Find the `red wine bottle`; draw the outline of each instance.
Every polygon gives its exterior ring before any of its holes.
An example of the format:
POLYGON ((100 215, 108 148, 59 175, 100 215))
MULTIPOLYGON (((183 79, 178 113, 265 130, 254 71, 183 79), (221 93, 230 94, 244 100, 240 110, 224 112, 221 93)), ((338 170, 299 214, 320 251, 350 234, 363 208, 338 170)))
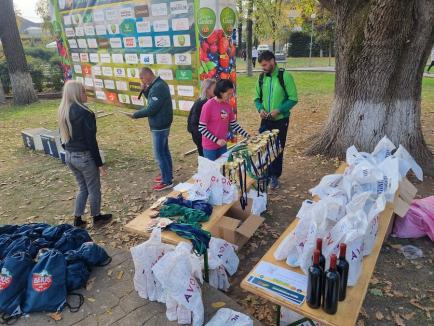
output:
POLYGON ((324 296, 323 309, 326 313, 331 314, 336 314, 339 298, 339 288, 340 278, 339 274, 336 269, 337 257, 335 254, 332 254, 330 260, 330 266, 329 270, 325 273, 325 291, 324 296))
POLYGON ((319 250, 314 250, 313 259, 313 265, 309 267, 308 274, 307 299, 306 299, 308 306, 314 309, 320 308, 321 304, 322 292, 322 287, 323 271, 319 265, 319 260, 320 254, 319 250))
POLYGON ((322 253, 322 240, 321 238, 317 238, 316 243, 316 249, 319 250, 320 254, 319 260, 319 264, 323 271, 324 273, 325 271, 325 262, 326 262, 325 258, 322 253))
POLYGON ((345 242, 340 244, 340 249, 339 258, 337 264, 337 270, 339 274, 340 278, 339 295, 339 301, 343 301, 345 299, 346 295, 347 284, 348 280, 349 264, 345 257, 346 257, 346 246, 345 242))

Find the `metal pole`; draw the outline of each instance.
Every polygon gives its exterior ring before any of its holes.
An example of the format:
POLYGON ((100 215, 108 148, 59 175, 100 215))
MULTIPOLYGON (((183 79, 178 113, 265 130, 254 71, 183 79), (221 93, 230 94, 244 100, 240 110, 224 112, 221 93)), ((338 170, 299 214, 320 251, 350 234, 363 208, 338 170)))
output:
POLYGON ((311 66, 312 49, 313 39, 313 33, 314 23, 314 19, 312 18, 311 36, 310 44, 309 59, 309 66, 311 66))

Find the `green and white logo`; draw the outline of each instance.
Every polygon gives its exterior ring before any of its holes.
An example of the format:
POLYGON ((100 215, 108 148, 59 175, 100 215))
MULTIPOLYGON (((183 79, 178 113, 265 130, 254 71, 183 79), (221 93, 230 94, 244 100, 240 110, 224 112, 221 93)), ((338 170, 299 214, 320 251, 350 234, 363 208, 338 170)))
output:
POLYGON ((224 32, 226 35, 230 35, 235 27, 237 19, 237 15, 233 9, 229 7, 226 7, 221 11, 220 16, 220 22, 224 32))
POLYGON ((203 37, 207 37, 213 33, 216 23, 216 15, 214 11, 210 8, 206 7, 201 7, 203 8, 200 8, 197 14, 197 23, 199 30, 200 35, 203 37))

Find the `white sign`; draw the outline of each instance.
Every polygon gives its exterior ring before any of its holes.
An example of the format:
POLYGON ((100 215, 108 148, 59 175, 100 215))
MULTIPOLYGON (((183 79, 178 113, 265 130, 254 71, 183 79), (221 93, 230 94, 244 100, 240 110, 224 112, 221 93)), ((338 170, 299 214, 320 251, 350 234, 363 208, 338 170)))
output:
POLYGON ((100 56, 100 61, 103 63, 110 63, 111 61, 111 57, 109 53, 101 53, 100 56))
POLYGON ((168 36, 155 36, 155 46, 158 47, 169 47, 171 46, 170 37, 168 36))
POLYGON ((105 21, 105 18, 104 11, 100 10, 96 10, 94 11, 93 12, 93 21, 96 22, 101 22, 105 21))
POLYGON ((158 4, 152 4, 151 7, 151 12, 152 16, 167 16, 168 14, 167 4, 165 3, 160 3, 158 4))
POLYGON ((169 83, 168 87, 169 85, 169 88, 171 96, 175 96, 175 90, 174 85, 170 85, 169 83))
POLYGON ((126 94, 118 94, 118 98, 120 103, 130 104, 130 100, 128 95, 126 94))
POLYGON ((88 36, 94 36, 95 34, 95 30, 94 26, 90 24, 86 24, 84 28, 85 34, 88 36))
POLYGON ((173 80, 173 73, 171 69, 159 69, 158 72, 158 74, 162 79, 167 80, 173 80))
POLYGON ((139 47, 146 48, 148 48, 153 47, 152 38, 153 37, 147 36, 141 36, 143 37, 138 37, 139 47))
POLYGON ((98 48, 97 40, 94 38, 89 38, 88 40, 87 38, 87 43, 89 48, 98 48))
POLYGON ((83 62, 89 62, 89 58, 88 53, 80 53, 80 61, 83 62))
POLYGON ((123 68, 114 68, 115 76, 116 77, 125 77, 126 75, 125 73, 125 69, 123 68))
POLYGON ((112 67, 108 67, 104 66, 105 67, 102 67, 104 77, 105 76, 111 76, 109 77, 113 76, 113 72, 112 67))
POLYGON ((190 53, 182 53, 180 54, 175 54, 175 64, 178 65, 190 65, 192 64, 192 60, 191 55, 190 53))
POLYGON ((70 25, 72 24, 72 20, 71 15, 66 15, 63 17, 64 23, 65 26, 70 25))
POLYGON ((130 53, 125 53, 125 62, 129 64, 138 64, 138 58, 137 54, 133 53, 134 54, 130 53))
POLYGON ((106 20, 117 21, 119 20, 119 9, 107 9, 105 12, 106 20))
POLYGON ((79 48, 87 48, 87 44, 86 39, 77 39, 78 44, 79 48))
POLYGON ((104 85, 106 89, 115 89, 115 84, 113 80, 104 80, 104 85))
POLYGON ((150 33, 151 31, 151 26, 149 21, 139 21, 135 23, 137 24, 136 25, 137 33, 150 33))
POLYGON ((172 15, 183 14, 188 13, 188 4, 186 0, 182 1, 174 1, 170 3, 170 10, 172 15))
POLYGON ((131 95, 131 100, 132 104, 140 106, 143 106, 144 104, 144 100, 142 96, 139 100, 137 95, 131 95))
POLYGON ((97 25, 95 26, 96 34, 97 35, 106 35, 107 33, 106 26, 104 25, 97 25))
POLYGON ((90 53, 90 62, 94 63, 98 63, 99 61, 99 54, 97 53, 90 53))
POLYGON ((77 41, 74 39, 68 39, 68 43, 70 48, 74 48, 72 49, 78 48, 77 41))
POLYGON ((153 64, 154 64, 154 59, 153 54, 140 54, 140 63, 148 65, 153 64))
POLYGON ((113 53, 112 55, 112 59, 113 63, 124 63, 123 54, 119 53, 113 53))
POLYGON ((190 110, 194 103, 193 101, 185 101, 182 100, 178 101, 179 106, 179 110, 187 111, 191 111, 190 110))
POLYGON ((174 31, 178 31, 189 30, 190 26, 189 25, 189 19, 187 18, 179 18, 175 19, 172 19, 172 30, 174 31))
POLYGON ((182 85, 178 85, 177 87, 177 91, 179 96, 192 97, 194 97, 194 87, 192 86, 182 85))
POLYGON ((78 53, 71 53, 71 57, 73 62, 80 62, 80 57, 78 53))
POLYGON ((153 28, 154 32, 165 32, 169 31, 169 24, 168 20, 155 20, 153 23, 153 28))
POLYGON ((139 70, 136 68, 128 68, 127 71, 127 76, 130 78, 139 78, 139 70))
POLYGON ((119 90, 123 91, 127 91, 128 89, 127 83, 124 81, 116 81, 116 88, 119 90))
POLYGON ((134 12, 133 8, 129 7, 130 8, 122 8, 120 11, 120 15, 121 19, 135 18, 134 12))
POLYGON ((85 77, 84 80, 84 84, 89 87, 93 87, 93 79, 89 77, 85 77))
POLYGON ((68 37, 75 37, 75 32, 73 28, 65 28, 65 35, 68 37))
POLYGON ((77 81, 83 84, 84 82, 84 78, 80 76, 76 76, 75 79, 77 81))
POLYGON ((82 74, 82 70, 81 65, 74 65, 74 69, 75 73, 80 74, 82 74))
POLYGON ((83 27, 76 27, 75 30, 75 34, 78 38, 79 37, 85 36, 84 29, 83 27))
POLYGON ((157 65, 158 64, 172 64, 172 55, 170 54, 156 54, 157 65))
POLYGON ((115 34, 119 34, 119 25, 114 23, 113 24, 109 24, 107 25, 107 29, 108 33, 112 35, 115 34))
POLYGON ((111 48, 122 48, 122 43, 120 38, 110 38, 110 44, 111 48))
POLYGON ((101 79, 94 79, 94 86, 97 88, 102 88, 104 87, 103 80, 101 79))
MULTIPOLYGON (((100 91, 99 90, 95 91, 96 98, 102 100, 106 100, 106 98, 107 100, 106 95, 104 91, 100 91)), ((95 87, 97 87, 96 84, 95 87)), ((102 83, 102 80, 101 81, 102 83)))
POLYGON ((102 73, 101 67, 99 66, 95 66, 97 65, 93 66, 92 65, 91 71, 92 69, 92 74, 95 76, 100 76, 102 73))

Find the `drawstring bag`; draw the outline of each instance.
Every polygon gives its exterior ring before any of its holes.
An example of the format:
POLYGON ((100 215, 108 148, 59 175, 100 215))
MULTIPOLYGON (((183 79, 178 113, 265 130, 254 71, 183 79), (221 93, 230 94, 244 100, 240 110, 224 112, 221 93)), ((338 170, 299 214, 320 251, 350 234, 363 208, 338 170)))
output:
POLYGON ((86 263, 89 267, 96 266, 103 266, 108 265, 111 261, 111 257, 106 253, 105 249, 93 242, 86 242, 81 245, 79 249, 66 252, 67 260, 70 259, 70 260, 75 259, 81 260, 86 263))
POLYGON ((9 225, 5 224, 0 226, 0 236, 6 234, 12 234, 18 229, 18 225, 9 225))
POLYGON ((7 247, 3 252, 4 256, 10 255, 21 251, 28 253, 32 258, 36 257, 37 251, 38 253, 38 248, 34 245, 29 237, 25 236, 19 236, 14 239, 7 247))
POLYGON ((73 228, 69 229, 63 233, 59 240, 55 243, 54 248, 64 253, 70 250, 75 250, 79 248, 83 243, 92 241, 87 231, 83 229, 77 228, 73 228))
POLYGON ((23 252, 18 252, 6 257, 0 271, 0 312, 9 317, 3 317, 4 322, 8 320, 12 317, 22 314, 21 307, 24 298, 26 287, 27 277, 34 264, 32 258, 27 254, 23 252))
POLYGON ((9 234, 3 234, 1 235, 0 236, 0 259, 1 259, 6 256, 6 250, 13 240, 12 236, 9 234))
POLYGON ((43 231, 51 225, 44 223, 30 223, 28 224, 24 224, 18 227, 18 228, 14 233, 19 235, 28 236, 28 237, 33 239, 37 238, 41 236, 43 231))
POLYGON ((51 226, 47 228, 42 232, 42 236, 46 239, 51 241, 55 241, 59 240, 64 232, 73 228, 74 228, 72 225, 68 224, 59 224, 61 225, 51 226))
POLYGON ((57 312, 63 310, 66 303, 67 290, 66 289, 66 263, 64 255, 60 251, 53 249, 49 249, 42 253, 39 257, 38 261, 28 276, 25 302, 23 308, 23 313, 40 312, 57 312))
POLYGON ((68 292, 74 290, 82 288, 85 286, 90 275, 90 271, 87 266, 85 262, 79 260, 67 261, 66 274, 66 287, 68 292))
POLYGON ((52 247, 53 243, 52 241, 49 241, 43 238, 38 238, 33 241, 33 245, 35 245, 38 249, 48 248, 52 247))

